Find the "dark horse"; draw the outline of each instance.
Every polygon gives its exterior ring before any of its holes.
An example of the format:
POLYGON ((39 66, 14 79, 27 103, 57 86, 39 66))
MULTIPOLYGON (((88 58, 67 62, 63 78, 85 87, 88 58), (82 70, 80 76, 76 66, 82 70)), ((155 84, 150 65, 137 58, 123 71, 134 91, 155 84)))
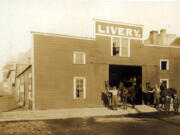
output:
POLYGON ((146 83, 146 87, 147 88, 143 89, 143 93, 142 97, 143 95, 143 100, 144 104, 153 104, 153 103, 154 99, 153 101, 154 97, 153 99, 154 95, 154 94, 150 92, 154 89, 154 88, 150 86, 150 82, 148 82, 146 83))
POLYGON ((162 105, 160 106, 163 108, 165 104, 166 100, 166 96, 168 96, 172 98, 173 99, 174 99, 174 95, 178 93, 177 92, 175 88, 164 88, 162 89, 161 87, 160 97, 160 101, 162 105))
POLYGON ((132 104, 133 109, 135 106, 135 96, 136 94, 135 85, 130 84, 132 85, 128 87, 124 85, 124 82, 120 82, 119 87, 119 89, 122 91, 120 91, 122 99, 123 104, 125 109, 127 109, 127 101, 130 100, 132 104))

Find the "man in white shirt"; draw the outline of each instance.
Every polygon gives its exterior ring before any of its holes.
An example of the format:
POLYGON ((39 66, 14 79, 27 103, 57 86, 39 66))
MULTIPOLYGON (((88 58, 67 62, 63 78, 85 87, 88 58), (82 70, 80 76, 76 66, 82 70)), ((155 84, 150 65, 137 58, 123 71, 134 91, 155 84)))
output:
POLYGON ((117 100, 118 91, 115 85, 113 88, 113 90, 111 90, 107 91, 112 93, 112 108, 113 110, 117 110, 117 104, 118 98, 117 100))
POLYGON ((161 93, 160 87, 159 89, 158 84, 156 84, 154 89, 151 91, 150 92, 150 93, 154 93, 154 102, 155 108, 156 106, 159 107, 160 91, 161 93))

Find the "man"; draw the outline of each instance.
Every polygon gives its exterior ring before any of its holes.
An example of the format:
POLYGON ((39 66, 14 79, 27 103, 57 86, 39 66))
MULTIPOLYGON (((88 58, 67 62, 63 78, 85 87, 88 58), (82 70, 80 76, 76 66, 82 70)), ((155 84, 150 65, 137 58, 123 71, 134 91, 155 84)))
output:
POLYGON ((175 93, 173 101, 173 107, 175 112, 178 113, 179 105, 179 101, 177 95, 175 93))
POLYGON ((122 93, 122 99, 125 111, 127 108, 127 103, 128 93, 128 89, 127 88, 123 88, 122 93))
POLYGON ((143 103, 148 104, 150 104, 150 99, 151 101, 150 94, 148 93, 150 90, 150 82, 146 82, 145 88, 142 88, 142 92, 143 96, 142 95, 143 99, 143 103))
POLYGON ((136 77, 137 76, 133 76, 132 79, 131 77, 129 81, 133 83, 131 84, 134 86, 136 86, 136 82, 137 84, 136 80, 137 82, 136 77))
POLYGON ((167 95, 166 97, 165 106, 165 113, 166 111, 169 115, 170 110, 171 98, 171 97, 167 95))
POLYGON ((154 93, 154 103, 155 107, 157 107, 158 109, 159 105, 160 93, 161 91, 159 87, 158 88, 158 84, 156 84, 154 89, 151 91, 148 92, 153 93, 154 93))
POLYGON ((118 91, 116 87, 115 85, 113 88, 113 90, 111 90, 107 91, 112 93, 112 110, 117 110, 117 104, 118 98, 117 100, 118 91))

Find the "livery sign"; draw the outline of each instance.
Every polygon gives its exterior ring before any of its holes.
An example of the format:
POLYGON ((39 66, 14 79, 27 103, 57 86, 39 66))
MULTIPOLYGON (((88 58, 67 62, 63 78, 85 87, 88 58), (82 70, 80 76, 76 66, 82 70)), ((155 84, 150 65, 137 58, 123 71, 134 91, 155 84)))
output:
POLYGON ((143 31, 142 26, 134 25, 131 26, 130 24, 126 25, 127 24, 116 24, 104 22, 96 21, 96 26, 95 24, 96 30, 96 35, 115 36, 120 36, 124 37, 137 38, 142 39, 143 31))

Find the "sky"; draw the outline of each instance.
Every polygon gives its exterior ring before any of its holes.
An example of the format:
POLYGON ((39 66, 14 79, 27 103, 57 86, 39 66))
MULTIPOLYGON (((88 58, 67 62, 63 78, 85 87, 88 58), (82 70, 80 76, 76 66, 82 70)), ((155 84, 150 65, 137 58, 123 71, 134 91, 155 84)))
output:
POLYGON ((168 34, 169 33, 175 34, 180 37, 180 1, 156 1, 143 1, 137 0, 133 1, 129 0, 125 2, 126 1, 110 0, 28 0, 0 0, 0 64, 0 81, 2 78, 2 66, 10 59, 16 56, 20 53, 25 52, 31 47, 31 31, 60 34, 79 36, 86 37, 93 37, 94 31, 93 19, 99 19, 120 22, 136 24, 140 24, 144 26, 144 38, 147 38, 149 34, 149 31, 154 30, 166 29, 168 34))

